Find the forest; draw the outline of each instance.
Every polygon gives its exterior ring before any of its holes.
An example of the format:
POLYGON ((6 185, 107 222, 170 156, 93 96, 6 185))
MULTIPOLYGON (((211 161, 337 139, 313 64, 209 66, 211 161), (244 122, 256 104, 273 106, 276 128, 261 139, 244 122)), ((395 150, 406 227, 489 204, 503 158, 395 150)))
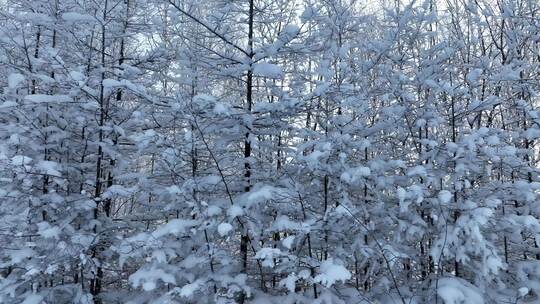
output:
POLYGON ((259 304, 517 304, 540 303, 540 5, 539 0, 0 0, 0 304, 259 304))

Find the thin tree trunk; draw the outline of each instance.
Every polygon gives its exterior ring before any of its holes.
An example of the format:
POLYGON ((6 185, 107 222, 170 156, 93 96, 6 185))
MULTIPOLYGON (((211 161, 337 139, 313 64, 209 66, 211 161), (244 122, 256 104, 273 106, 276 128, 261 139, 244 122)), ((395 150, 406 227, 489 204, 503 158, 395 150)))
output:
MULTIPOLYGON (((249 0, 248 25, 248 44, 249 64, 249 68, 247 72, 246 87, 246 103, 245 107, 247 115, 251 115, 253 99, 253 60, 254 56, 253 51, 254 17, 254 0, 249 0)), ((250 139, 251 141, 250 130, 251 126, 249 126, 245 135, 244 146, 244 168, 245 186, 244 191, 248 193, 251 189, 251 169, 250 160, 252 149, 250 139)), ((241 272, 247 275, 247 260, 249 236, 247 231, 248 227, 244 225, 240 241, 241 272)), ((245 303, 246 294, 243 290, 240 295, 239 302, 241 304, 245 303)))

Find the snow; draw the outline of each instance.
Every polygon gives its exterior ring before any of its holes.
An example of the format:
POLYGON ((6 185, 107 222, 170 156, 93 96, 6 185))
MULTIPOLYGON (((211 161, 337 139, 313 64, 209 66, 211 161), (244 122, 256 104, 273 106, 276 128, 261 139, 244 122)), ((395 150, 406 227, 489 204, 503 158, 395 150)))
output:
POLYGON ((330 84, 328 83, 322 83, 318 85, 313 92, 314 95, 317 96, 321 96, 325 93, 327 92, 330 87, 330 84))
POLYGON ((526 287, 522 287, 518 289, 518 293, 519 297, 523 297, 527 295, 529 292, 529 288, 526 287))
POLYGON ((16 166, 19 166, 26 165, 32 162, 32 158, 26 156, 20 155, 15 155, 11 160, 12 164, 16 166))
POLYGON ((467 74, 467 81, 470 83, 474 84, 477 82, 483 71, 482 69, 476 68, 478 69, 474 69, 467 74))
POLYGON ((203 283, 201 281, 197 280, 195 282, 185 285, 181 288, 180 292, 180 296, 185 297, 189 297, 193 296, 194 293, 203 286, 203 283))
POLYGON ((14 101, 6 101, 1 103, 0 104, 0 109, 9 108, 17 106, 17 103, 14 101))
POLYGON ((482 295, 478 289, 469 283, 464 280, 457 278, 441 278, 438 282, 437 294, 444 302, 444 304, 483 304, 484 300, 482 295))
POLYGON ((384 1, 374 10, 360 10, 349 1, 261 1, 256 9, 252 49, 245 32, 249 18, 243 1, 188 1, 193 5, 179 5, 194 15, 190 18, 169 4, 150 16, 146 5, 126 6, 126 1, 111 2, 110 10, 80 1, 16 1, 4 12, 0 37, 1 88, 0 105, 0 270, 0 295, 0 302, 19 303, 30 301, 87 304, 94 299, 89 290, 98 266, 104 270, 103 303, 232 303, 245 291, 245 303, 306 304, 399 303, 401 295, 406 303, 441 303, 534 302, 540 291, 540 263, 534 259, 540 243, 540 185, 537 162, 540 137, 540 114, 535 19, 527 1, 519 12, 511 0, 501 11, 460 5, 460 12, 474 23, 474 31, 462 33, 452 25, 452 15, 434 12, 426 0, 398 7, 384 1), (491 27, 506 39, 500 50, 490 42, 488 21, 505 19, 520 26, 491 27), (362 282, 369 277, 369 288, 356 289, 353 274, 362 282), (487 32, 487 53, 477 47, 487 32), (508 51, 509 60, 500 63, 503 50, 508 51), (460 263, 460 279, 456 278, 455 260, 460 263), (104 214, 109 201, 114 203, 110 214, 104 214), (253 83, 245 82, 250 70, 254 75, 253 83), (126 47, 123 61, 120 47, 123 39, 126 47), (471 51, 465 65, 462 50, 471 51), (100 33, 105 33, 105 45, 100 45, 100 33), (151 40, 166 33, 170 39, 151 40), (440 289, 431 284, 440 278, 440 289))
POLYGON ((371 168, 367 167, 360 166, 355 168, 350 169, 345 172, 340 176, 341 180, 349 184, 352 184, 359 180, 363 178, 369 177, 371 174, 371 168))
POLYGON ((25 80, 25 76, 21 74, 17 73, 13 73, 8 76, 8 87, 12 89, 15 89, 21 86, 25 80))
POLYGON ((201 179, 202 182, 207 185, 216 185, 222 182, 222 180, 220 176, 216 175, 210 175, 201 179))
POLYGON ((234 205, 230 207, 227 212, 230 217, 233 218, 240 216, 244 214, 243 208, 237 205, 234 205))
POLYGON ((72 243, 81 245, 84 248, 89 248, 93 241, 93 236, 89 235, 80 234, 76 234, 72 236, 71 237, 70 239, 72 243))
POLYGON ((415 122, 415 126, 418 127, 424 127, 426 124, 427 123, 425 119, 421 118, 419 119, 415 122))
POLYGON ((282 33, 287 35, 291 37, 297 35, 300 30, 300 27, 297 25, 293 24, 289 24, 287 25, 286 25, 282 32, 282 33))
POLYGON ((274 259, 282 254, 280 249, 276 248, 264 247, 260 249, 259 249, 253 258, 262 260, 262 266, 267 267, 273 267, 275 266, 274 259))
POLYGON ((279 282, 279 286, 283 286, 286 287, 289 292, 294 292, 296 288, 296 281, 298 280, 297 276, 293 273, 284 279, 283 279, 279 282))
POLYGON ((285 248, 290 249, 292 248, 293 243, 295 239, 295 236, 293 235, 289 235, 291 236, 288 236, 282 240, 282 244, 285 248))
POLYGON ((320 273, 314 279, 314 281, 320 283, 328 288, 335 284, 336 282, 340 281, 344 283, 347 280, 351 279, 351 274, 344 266, 339 264, 335 264, 333 259, 329 258, 321 263, 319 271, 320 273))
POLYGON ((36 103, 52 103, 56 102, 60 103, 64 103, 73 101, 73 100, 70 96, 66 95, 52 95, 38 94, 34 94, 32 95, 27 95, 24 99, 31 102, 36 103))
POLYGON ((315 16, 316 12, 316 10, 311 6, 307 6, 302 13, 300 17, 303 22, 305 22, 309 20, 315 16))
POLYGON ((34 24, 39 25, 45 25, 50 24, 53 20, 51 17, 45 14, 39 13, 29 12, 25 12, 21 17, 29 21, 34 24))
POLYGON ((215 104, 216 102, 216 98, 210 95, 203 94, 199 94, 195 96, 194 95, 193 102, 203 107, 209 104, 215 104))
POLYGON ((152 233, 152 236, 156 238, 164 236, 168 234, 177 235, 186 233, 186 230, 196 225, 197 225, 198 221, 193 220, 179 219, 172 219, 166 224, 161 226, 152 233))
POLYGON ((78 71, 71 71, 69 74, 72 79, 76 81, 83 81, 85 78, 84 74, 78 71))
POLYGON ((142 286, 143 290, 148 291, 154 290, 157 286, 157 281, 161 280, 166 283, 176 284, 174 276, 168 273, 161 269, 158 268, 148 269, 149 270, 140 269, 131 275, 129 279, 133 286, 136 287, 142 286))
POLYGON ((233 228, 233 227, 231 224, 227 223, 220 223, 217 228, 219 235, 223 237, 227 235, 233 228))
POLYGON ((441 204, 448 204, 452 198, 452 193, 447 190, 441 190, 438 194, 438 198, 441 204))
POLYGON ((224 103, 219 102, 214 105, 213 113, 220 115, 229 115, 231 114, 231 110, 229 106, 228 105, 224 103))
POLYGON ((104 79, 102 82, 103 86, 107 88, 116 87, 122 86, 122 83, 120 81, 113 79, 104 79))
POLYGON ((272 199, 275 191, 275 188, 270 186, 263 186, 261 187, 253 190, 249 193, 248 200, 251 203, 260 202, 272 199))
POLYGON ((500 141, 499 137, 495 135, 492 135, 488 137, 486 141, 489 145, 497 145, 501 142, 500 141))
POLYGON ((320 158, 328 154, 327 152, 321 151, 316 150, 309 154, 306 158, 308 161, 312 166, 316 166, 319 162, 319 158, 320 158))
POLYGON ((253 73, 256 77, 257 76, 272 78, 280 78, 283 76, 283 72, 281 68, 277 65, 269 63, 257 63, 253 65, 253 73))
POLYGON ((29 248, 25 248, 21 249, 15 250, 10 250, 7 252, 10 259, 10 263, 12 264, 16 264, 20 263, 24 261, 28 258, 31 258, 35 254, 34 250, 33 250, 29 248))
POLYGON ((181 261, 179 265, 184 268, 189 269, 199 267, 199 265, 204 265, 207 261, 205 257, 203 257, 195 255, 190 255, 185 258, 185 259, 181 261))
POLYGON ((410 194, 404 189, 400 187, 396 190, 396 194, 398 198, 399 202, 400 212, 402 212, 403 213, 408 211, 408 206, 412 203, 410 199, 409 199, 410 194))
POLYGON ((38 234, 47 239, 53 238, 58 240, 61 232, 60 228, 56 226, 52 226, 48 223, 46 222, 42 222, 37 224, 38 228, 38 234))
POLYGON ((487 275, 491 274, 498 275, 499 271, 500 270, 505 268, 505 266, 502 260, 502 259, 497 256, 493 255, 491 255, 487 257, 485 261, 485 265, 484 274, 487 275))
POLYGON ((326 143, 320 147, 319 147, 312 152, 306 156, 305 155, 305 160, 308 165, 312 168, 318 168, 321 164, 321 158, 328 156, 332 147, 332 143, 326 143))
POLYGON ((214 216, 218 215, 222 213, 222 209, 220 207, 216 206, 209 206, 206 213, 207 213, 207 215, 211 217, 214 216))
POLYGON ((96 19, 92 16, 87 14, 83 14, 75 12, 67 12, 62 14, 62 19, 70 23, 91 23, 96 22, 96 19))
POLYGON ((407 172, 407 176, 414 176, 416 175, 424 177, 427 175, 427 171, 425 167, 420 165, 410 168, 407 172))
POLYGON ((136 187, 130 188, 125 187, 121 185, 110 185, 102 196, 105 197, 109 198, 116 197, 125 197, 125 198, 129 197, 136 191, 136 187))
POLYGON ((59 164, 55 162, 51 161, 40 160, 35 166, 35 167, 40 173, 54 176, 59 177, 63 176, 62 175, 59 168, 59 164))
POLYGON ((35 294, 31 294, 27 296, 26 295, 26 299, 20 304, 42 304, 43 298, 41 295, 35 294))
POLYGON ((169 194, 173 195, 177 195, 182 193, 182 191, 177 185, 173 185, 168 187, 167 186, 166 190, 169 194))
POLYGON ((290 218, 286 215, 279 215, 275 220, 271 228, 275 231, 276 231, 296 230, 301 228, 300 224, 294 221, 290 220, 290 218))
POLYGON ((509 81, 513 81, 518 80, 521 78, 518 70, 512 69, 512 65, 505 65, 501 67, 501 72, 495 75, 494 75, 492 80, 509 81))
POLYGON ((144 87, 138 86, 134 84, 128 80, 124 79, 120 80, 110 79, 104 79, 102 82, 103 87, 109 89, 113 89, 119 87, 124 87, 134 92, 138 92, 140 94, 144 94, 144 87))

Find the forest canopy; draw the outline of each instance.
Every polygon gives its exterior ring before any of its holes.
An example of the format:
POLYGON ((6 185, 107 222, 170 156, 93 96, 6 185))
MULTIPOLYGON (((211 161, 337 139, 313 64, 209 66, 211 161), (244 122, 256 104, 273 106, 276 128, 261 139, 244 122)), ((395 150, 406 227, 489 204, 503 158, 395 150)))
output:
POLYGON ((528 0, 0 0, 0 302, 18 304, 90 304, 129 303, 274 304, 433 303, 449 304, 534 303, 540 302, 540 186, 539 179, 540 1, 528 0))

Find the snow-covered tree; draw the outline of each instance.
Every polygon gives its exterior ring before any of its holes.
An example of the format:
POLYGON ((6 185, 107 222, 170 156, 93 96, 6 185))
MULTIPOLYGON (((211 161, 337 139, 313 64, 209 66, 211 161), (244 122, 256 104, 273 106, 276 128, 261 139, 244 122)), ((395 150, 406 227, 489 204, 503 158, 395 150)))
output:
POLYGON ((540 296, 540 221, 538 170, 540 127, 538 108, 539 76, 539 3, 529 0, 395 1, 328 0, 149 0, 7 0, 0 3, 0 303, 342 303, 534 303, 540 296))

